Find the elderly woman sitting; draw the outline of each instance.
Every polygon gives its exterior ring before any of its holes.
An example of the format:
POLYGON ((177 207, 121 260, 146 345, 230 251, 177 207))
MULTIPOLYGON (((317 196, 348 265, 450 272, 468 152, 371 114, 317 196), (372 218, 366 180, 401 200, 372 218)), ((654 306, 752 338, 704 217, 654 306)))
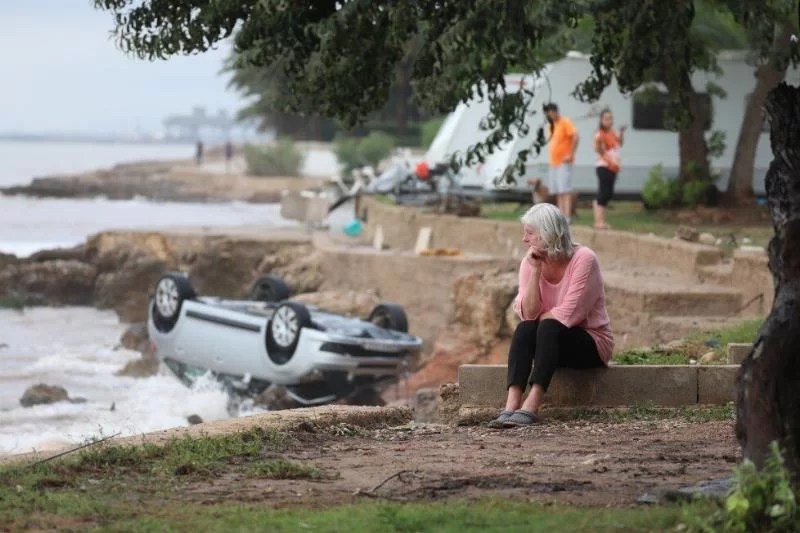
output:
POLYGON ((499 428, 530 425, 539 421, 538 413, 542 399, 558 366, 585 369, 606 366, 611 358, 614 342, 605 305, 604 285, 597 256, 591 249, 573 242, 568 221, 554 205, 543 203, 532 206, 521 218, 523 226, 523 242, 529 247, 519 269, 519 290, 513 306, 521 321, 513 334, 508 357, 508 394, 505 408, 489 426, 499 428), (529 395, 522 401, 527 384, 532 385, 529 395))

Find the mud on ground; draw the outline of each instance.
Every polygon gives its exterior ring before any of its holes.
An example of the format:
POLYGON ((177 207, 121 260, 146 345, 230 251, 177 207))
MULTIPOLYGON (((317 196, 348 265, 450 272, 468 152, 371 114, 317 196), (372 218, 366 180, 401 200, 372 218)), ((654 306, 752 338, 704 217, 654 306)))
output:
POLYGON ((534 428, 492 430, 481 427, 451 427, 431 425, 367 431, 340 424, 323 433, 293 432, 290 448, 280 457, 315 467, 322 473, 322 479, 263 479, 253 476, 228 473, 215 478, 194 481, 172 495, 175 500, 204 504, 239 501, 280 507, 292 505, 321 506, 356 502, 365 497, 404 501, 501 496, 538 501, 601 506, 630 506, 644 493, 657 488, 675 489, 704 480, 726 477, 739 458, 731 421, 696 423, 672 420, 668 421, 604 424, 593 422, 550 423, 534 428))
POLYGON ((224 512, 256 512, 272 508, 317 508, 376 501, 419 502, 507 498, 521 501, 598 507, 633 508, 642 494, 676 489, 704 481, 729 477, 739 455, 731 418, 705 413, 714 418, 664 418, 641 420, 550 419, 537 427, 495 431, 484 426, 458 427, 410 423, 410 410, 398 408, 337 407, 290 410, 183 428, 96 444, 90 449, 49 462, 48 457, 20 457, 0 467, 0 531, 84 529, 91 526, 133 525, 161 519, 176 524, 201 512, 208 520, 224 512))

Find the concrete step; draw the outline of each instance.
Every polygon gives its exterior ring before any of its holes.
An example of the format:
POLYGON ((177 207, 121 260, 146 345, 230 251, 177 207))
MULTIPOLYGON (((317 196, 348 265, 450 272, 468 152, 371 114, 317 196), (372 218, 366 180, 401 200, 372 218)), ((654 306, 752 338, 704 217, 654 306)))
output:
POLYGON ((738 315, 729 317, 707 316, 658 316, 652 317, 652 329, 658 331, 660 339, 657 342, 667 342, 683 338, 692 333, 698 331, 714 331, 728 327, 736 326, 742 323, 747 317, 738 315))
POLYGON ((621 272, 604 272, 607 306, 662 316, 728 316, 737 312, 743 301, 742 293, 738 290, 712 284, 700 283, 685 278, 657 276, 628 276, 621 272))
POLYGON ((713 283, 723 285, 729 285, 732 277, 734 267, 733 262, 729 261, 713 265, 705 265, 697 267, 697 279, 702 283, 713 283))
MULTIPOLYGON (((577 407, 584 406, 617 407, 643 405, 648 404, 661 407, 678 407, 702 404, 719 405, 736 400, 736 381, 739 365, 621 365, 600 369, 588 370, 558 369, 545 396, 545 404, 557 407, 577 407)), ((500 408, 505 404, 507 365, 462 365, 459 370, 459 391, 461 406, 471 408, 500 408)))

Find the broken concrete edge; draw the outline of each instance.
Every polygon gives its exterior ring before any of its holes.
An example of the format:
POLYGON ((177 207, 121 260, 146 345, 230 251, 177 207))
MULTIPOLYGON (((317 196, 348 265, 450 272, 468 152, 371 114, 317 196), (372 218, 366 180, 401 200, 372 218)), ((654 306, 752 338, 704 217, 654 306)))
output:
MULTIPOLYGON (((736 380, 740 365, 618 365, 606 369, 590 370, 558 369, 545 398, 545 405, 556 407, 620 407, 650 404, 656 407, 679 407, 701 405, 722 405, 736 400, 736 380)), ((500 408, 505 400, 506 393, 505 378, 507 365, 461 365, 459 371, 458 408, 500 408)))
POLYGON ((727 363, 730 365, 740 365, 749 355, 753 348, 753 343, 729 343, 727 346, 727 363))
MULTIPOLYGON (((433 228, 434 239, 439 247, 456 247, 457 243, 463 243, 463 234, 490 235, 496 236, 489 245, 482 239, 475 239, 479 247, 475 249, 463 249, 465 253, 478 252, 507 258, 510 250, 502 236, 507 236, 514 242, 518 242, 519 222, 441 214, 426 213, 414 208, 384 204, 371 197, 359 195, 357 212, 360 216, 367 211, 366 222, 368 233, 378 226, 383 227, 385 240, 391 247, 412 249, 419 230, 423 227, 433 228), (458 235, 450 233, 457 230, 458 235)), ((719 247, 698 243, 693 243, 646 234, 615 230, 598 231, 589 227, 573 226, 572 231, 576 240, 592 247, 602 257, 603 253, 613 253, 621 248, 637 251, 636 257, 666 257, 667 262, 678 268, 688 268, 692 271, 701 266, 716 264, 723 260, 724 253, 719 247)))
MULTIPOLYGON (((139 446, 145 444, 163 446, 177 439, 188 438, 201 438, 235 434, 257 428, 278 430, 286 432, 299 431, 320 431, 333 427, 343 425, 365 429, 376 429, 400 426, 410 423, 413 419, 411 408, 403 406, 383 407, 359 406, 324 406, 293 409, 261 413, 239 418, 221 420, 129 436, 110 439, 98 444, 98 446, 139 446)), ((0 458, 0 465, 8 465, 16 463, 27 463, 42 460, 72 450, 78 453, 86 449, 91 450, 93 445, 81 450, 74 450, 82 445, 77 443, 72 446, 51 450, 18 454, 0 458)))

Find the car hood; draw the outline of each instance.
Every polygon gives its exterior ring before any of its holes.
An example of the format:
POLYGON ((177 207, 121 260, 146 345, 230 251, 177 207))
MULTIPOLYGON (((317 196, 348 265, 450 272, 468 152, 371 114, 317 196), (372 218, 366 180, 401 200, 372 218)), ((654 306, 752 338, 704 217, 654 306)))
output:
POLYGON ((318 310, 311 310, 311 318, 313 322, 324 330, 330 332, 353 337, 404 341, 415 340, 414 336, 400 332, 382 328, 363 319, 347 317, 318 310))

